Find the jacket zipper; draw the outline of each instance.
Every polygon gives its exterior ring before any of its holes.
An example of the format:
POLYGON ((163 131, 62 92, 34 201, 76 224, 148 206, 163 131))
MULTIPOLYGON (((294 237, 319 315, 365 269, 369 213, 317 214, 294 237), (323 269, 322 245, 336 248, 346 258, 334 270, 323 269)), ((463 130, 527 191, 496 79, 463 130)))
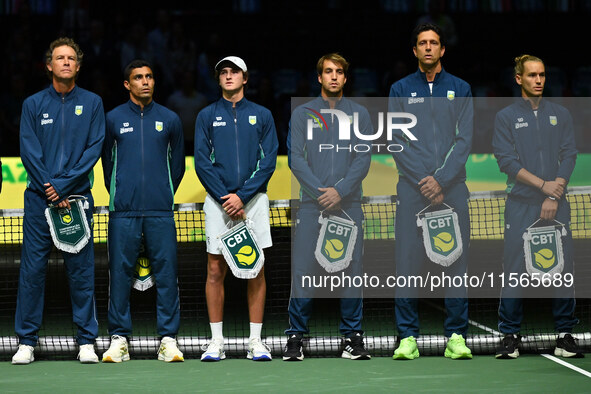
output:
POLYGON ((534 115, 536 119, 536 126, 539 151, 540 165, 541 171, 540 176, 541 176, 543 180, 545 176, 545 170, 543 153, 543 149, 542 138, 539 122, 540 108, 538 108, 538 112, 537 116, 534 112, 534 115))
MULTIPOLYGON (((65 126, 65 95, 61 95, 61 103, 62 107, 61 114, 61 120, 60 141, 60 159, 58 169, 61 173, 63 163, 64 149, 64 142, 65 134, 64 136, 65 126)), ((65 196, 59 196, 63 198, 65 196)))
POLYGON ((142 184, 141 197, 141 203, 142 211, 145 211, 145 182, 144 159, 144 114, 143 109, 140 114, 140 135, 141 147, 140 145, 141 151, 141 169, 142 179, 141 186, 142 184))
POLYGON ((232 110, 234 122, 235 137, 236 151, 237 164, 236 185, 240 185, 240 165, 239 144, 238 137, 237 116, 237 112, 235 107, 232 107, 232 110))
MULTIPOLYGON (((439 160, 439 155, 437 141, 437 137, 435 123, 434 119, 433 100, 434 100, 432 91, 430 88, 430 111, 431 109, 430 118, 432 123, 433 135, 433 142, 434 144, 436 169, 440 167, 439 160)), ((435 86, 435 81, 433 81, 433 89, 435 86)))

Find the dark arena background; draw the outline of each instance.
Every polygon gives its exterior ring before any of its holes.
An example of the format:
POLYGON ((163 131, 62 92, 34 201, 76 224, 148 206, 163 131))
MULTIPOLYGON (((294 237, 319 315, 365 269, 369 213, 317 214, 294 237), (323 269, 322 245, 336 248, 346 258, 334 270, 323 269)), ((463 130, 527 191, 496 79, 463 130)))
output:
MULTIPOLYGON (((148 3, 74 0, 0 1, 1 74, 6 81, 0 94, 0 156, 19 157, 19 118, 23 100, 47 85, 43 56, 50 42, 60 36, 72 36, 86 53, 77 84, 102 96, 106 112, 129 99, 122 85, 122 67, 138 56, 151 60, 157 78, 155 101, 167 105, 175 94, 186 91, 200 103, 187 111, 177 110, 188 130, 193 127, 195 116, 201 108, 219 98, 219 89, 213 78, 213 66, 222 56, 237 55, 244 59, 251 73, 245 97, 272 110, 280 144, 279 154, 284 156, 292 97, 313 97, 319 93, 315 67, 318 58, 328 52, 339 52, 351 63, 345 95, 359 97, 386 97, 392 83, 417 69, 410 39, 412 28, 422 20, 440 24, 447 35, 444 69, 470 83, 474 97, 512 97, 519 94, 512 78, 513 58, 528 52, 545 60, 547 75, 545 96, 591 97, 591 58, 588 53, 588 27, 591 14, 591 1, 461 0, 276 1, 266 0, 196 1, 168 1, 155 7, 148 3)), ((210 335, 205 299, 206 253, 203 238, 202 201, 177 205, 177 218, 181 320, 179 344, 187 359, 197 359, 210 335)), ((267 297, 263 335, 278 361, 284 345, 290 287, 291 219, 295 201, 275 200, 271 201, 273 246, 266 254, 267 297)), ((77 354, 67 281, 61 257, 54 249, 48 264, 44 320, 36 360, 73 360, 77 354)), ((17 347, 14 324, 22 232, 22 209, 0 209, 0 337, 0 360, 8 362, 17 347)), ((487 261, 501 271, 503 193, 471 195, 472 240, 469 258, 487 261)), ((340 356, 339 313, 338 300, 318 298, 305 347, 306 358, 332 358, 340 356)), ((391 357, 397 342, 393 298, 367 298, 364 302, 364 325, 366 343, 373 356, 391 357)), ((229 358, 243 358, 249 330, 245 283, 227 274, 224 328, 229 358)), ((154 359, 159 343, 156 333, 154 288, 141 292, 133 290, 131 300, 134 329, 130 350, 132 359, 154 359)), ((468 344, 476 355, 492 355, 501 338, 497 326, 498 298, 471 299, 468 344)), ((108 263, 106 249, 106 207, 95 208, 96 297, 100 334, 96 347, 100 356, 107 346, 108 263)), ((553 351, 555 336, 549 300, 526 299, 523 352, 535 354, 553 351)), ((387 196, 388 200, 366 198, 364 212, 375 220, 371 236, 366 235, 365 247, 383 250, 380 261, 393 267, 395 196, 387 196)), ((591 185, 582 185, 568 195, 572 207, 576 262, 591 262, 591 185)), ((443 355, 443 300, 426 298, 420 302, 421 324, 420 355, 443 355)), ((577 300, 577 339, 588 352, 591 348, 591 301, 585 297, 577 300)), ((492 154, 490 132, 475 130, 472 154, 492 154)), ((576 136, 579 153, 591 153, 591 130, 576 136)), ((591 270, 583 265, 580 272, 582 284, 591 282, 591 270)), ((187 134, 186 156, 194 155, 190 130, 187 134)))

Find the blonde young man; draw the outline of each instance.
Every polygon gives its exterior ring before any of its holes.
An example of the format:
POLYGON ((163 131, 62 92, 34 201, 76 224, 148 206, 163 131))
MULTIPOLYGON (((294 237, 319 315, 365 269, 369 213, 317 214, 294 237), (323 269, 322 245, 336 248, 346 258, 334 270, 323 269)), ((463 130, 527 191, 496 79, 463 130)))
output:
MULTIPOLYGON (((530 55, 515 57, 514 79, 521 89, 521 99, 500 111, 496 116, 493 140, 493 149, 501 171, 508 175, 507 199, 504 212, 505 224, 503 264, 506 276, 514 273, 519 275, 525 272, 525 258, 522 235, 538 219, 547 224, 552 224, 554 219, 564 224, 567 234, 562 238, 564 259, 563 273, 572 273, 574 267, 572 234, 569 227, 570 217, 570 206, 565 195, 567 184, 574 169, 577 155, 572 117, 567 109, 542 97, 546 78, 544 63, 540 58, 530 55)), ((523 314, 523 302, 518 288, 504 287, 499 308, 499 331, 505 335, 496 353, 497 359, 514 359, 518 357, 521 340, 520 331, 523 314)), ((556 331, 558 335, 554 355, 567 358, 583 356, 583 351, 571 334, 578 321, 574 315, 575 308, 574 289, 558 294, 552 300, 552 309, 556 331)))

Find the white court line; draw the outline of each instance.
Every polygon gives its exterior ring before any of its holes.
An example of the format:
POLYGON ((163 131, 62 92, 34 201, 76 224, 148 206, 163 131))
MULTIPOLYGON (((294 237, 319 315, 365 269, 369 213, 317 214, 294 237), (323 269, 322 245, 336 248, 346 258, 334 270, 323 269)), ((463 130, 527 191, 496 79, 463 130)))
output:
POLYGON ((503 336, 501 333, 489 327, 479 323, 473 320, 469 319, 468 322, 474 326, 483 330, 487 332, 500 337, 503 336))
POLYGON ((575 366, 556 357, 548 354, 542 354, 540 355, 548 359, 564 366, 573 370, 590 378, 591 378, 591 372, 585 370, 575 366))
MULTIPOLYGON (((503 335, 499 332, 489 327, 475 321, 469 318, 468 323, 489 333, 497 336, 502 337, 503 335)), ((422 301, 434 308, 439 310, 443 312, 445 312, 444 308, 439 306, 432 302, 427 300, 422 301)))
MULTIPOLYGON (((547 354, 540 354, 544 357, 559 364, 564 366, 577 372, 590 378, 591 378, 591 372, 585 370, 575 366, 554 356, 547 354)), ((469 323, 483 330, 495 335, 502 336, 501 333, 491 328, 481 324, 473 320, 469 320, 469 323)), ((426 303, 444 312, 444 308, 440 307, 437 305, 429 301, 425 301, 426 303)))

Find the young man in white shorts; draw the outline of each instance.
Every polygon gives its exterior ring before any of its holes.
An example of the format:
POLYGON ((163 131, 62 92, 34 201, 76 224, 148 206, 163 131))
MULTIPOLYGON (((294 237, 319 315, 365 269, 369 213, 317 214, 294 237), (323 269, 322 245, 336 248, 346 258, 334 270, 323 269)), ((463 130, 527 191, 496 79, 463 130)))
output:
MULTIPOLYGON (((259 248, 263 249, 272 246, 269 218, 269 204, 266 192, 268 182, 275 169, 278 144, 276 131, 272 115, 268 109, 247 100, 244 96, 244 88, 249 78, 245 62, 240 57, 230 56, 219 61, 215 67, 215 77, 222 90, 222 97, 201 111, 197 117, 195 129, 195 170, 207 193, 204 205, 206 241, 208 259, 206 289, 206 298, 212 335, 212 340, 201 357, 201 361, 217 361, 225 359, 223 330, 224 280, 229 266, 222 253, 222 243, 218 237, 228 229, 246 218, 249 226, 255 235, 259 248)), ((256 361, 268 361, 272 358, 269 349, 261 340, 261 334, 266 293, 266 282, 263 266, 257 276, 248 280, 247 295, 250 323, 250 332, 247 358, 256 361)))

